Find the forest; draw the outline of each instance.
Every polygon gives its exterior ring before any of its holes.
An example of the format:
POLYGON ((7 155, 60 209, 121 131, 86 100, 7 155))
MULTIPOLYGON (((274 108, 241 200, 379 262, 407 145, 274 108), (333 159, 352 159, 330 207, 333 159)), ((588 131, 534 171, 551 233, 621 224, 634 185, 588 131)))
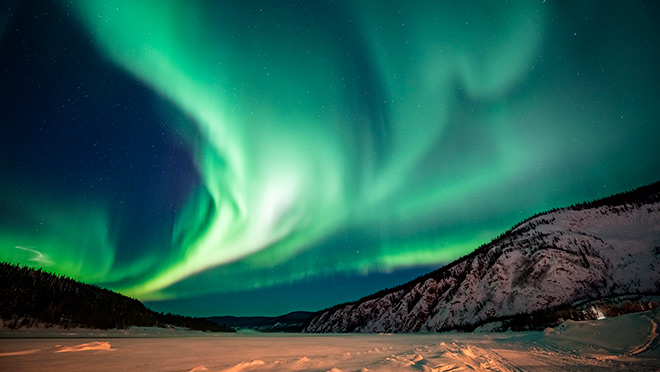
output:
POLYGON ((100 287, 79 282, 67 277, 54 275, 42 270, 5 263, 0 263, 0 317, 5 325, 10 328, 41 326, 46 327, 112 329, 112 328, 123 329, 133 326, 150 327, 168 327, 172 326, 204 331, 221 332, 234 332, 234 330, 201 318, 187 317, 169 313, 165 314, 152 311, 139 301, 100 287))

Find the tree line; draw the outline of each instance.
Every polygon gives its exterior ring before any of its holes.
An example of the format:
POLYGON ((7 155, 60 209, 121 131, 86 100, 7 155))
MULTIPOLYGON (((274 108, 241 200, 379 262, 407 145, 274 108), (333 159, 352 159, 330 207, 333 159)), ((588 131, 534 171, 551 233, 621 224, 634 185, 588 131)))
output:
POLYGON ((154 312, 139 301, 98 286, 81 283, 65 276, 59 276, 37 269, 6 263, 0 263, 0 316, 10 328, 25 327, 40 325, 68 328, 78 327, 100 329, 124 329, 132 326, 153 327, 177 326, 197 330, 219 332, 234 332, 230 328, 222 326, 202 318, 187 317, 170 313, 166 314, 154 312))

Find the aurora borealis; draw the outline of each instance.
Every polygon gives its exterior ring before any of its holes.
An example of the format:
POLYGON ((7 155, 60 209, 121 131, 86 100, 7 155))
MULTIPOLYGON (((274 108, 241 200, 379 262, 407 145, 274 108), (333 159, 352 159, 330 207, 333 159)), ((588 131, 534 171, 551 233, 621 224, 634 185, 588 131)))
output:
POLYGON ((0 260, 42 268, 113 289, 147 302, 154 309, 194 315, 274 315, 295 310, 317 310, 411 279, 468 253, 535 212, 622 192, 660 179, 660 109, 658 93, 660 86, 660 5, 649 1, 473 1, 186 1, 82 0, 74 1, 8 1, 0 9, 0 260))

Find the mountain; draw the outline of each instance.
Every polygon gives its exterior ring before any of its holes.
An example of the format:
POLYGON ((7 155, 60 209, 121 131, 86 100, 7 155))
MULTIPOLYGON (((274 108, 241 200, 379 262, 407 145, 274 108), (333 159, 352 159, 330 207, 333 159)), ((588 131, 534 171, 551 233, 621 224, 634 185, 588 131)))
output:
MULTIPOLYGON (((538 214, 518 225, 472 253, 435 271, 400 286, 382 291, 353 302, 335 306, 317 313, 305 325, 304 332, 398 332, 443 331, 455 329, 471 330, 480 325, 495 320, 544 318, 556 319, 580 312, 577 304, 592 303, 598 299, 610 299, 632 294, 660 294, 660 182, 628 192, 615 195, 604 199, 538 214)), ((644 307, 644 299, 638 296, 637 305, 644 307)))
POLYGON ((0 323, 10 328, 40 325, 49 326, 93 328, 97 329, 124 328, 132 326, 158 327, 177 326, 197 330, 220 332, 235 332, 232 329, 218 325, 205 319, 186 317, 178 315, 157 313, 147 308, 139 301, 99 287, 81 283, 63 276, 58 276, 39 270, 0 262, 0 323))
POLYGON ((315 313, 312 312, 298 311, 275 317, 263 317, 265 316, 251 317, 220 316, 205 318, 219 325, 223 325, 238 330, 252 330, 262 332, 300 332, 304 323, 315 313))

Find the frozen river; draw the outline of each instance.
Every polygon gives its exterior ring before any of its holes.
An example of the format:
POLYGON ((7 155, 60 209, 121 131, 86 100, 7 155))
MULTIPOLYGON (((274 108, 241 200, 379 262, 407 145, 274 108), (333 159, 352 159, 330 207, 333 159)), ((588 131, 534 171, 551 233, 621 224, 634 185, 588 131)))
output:
POLYGON ((513 371, 544 371, 567 370, 597 371, 608 370, 660 371, 660 351, 658 347, 658 310, 597 321, 572 322, 541 332, 468 334, 463 333, 386 335, 213 334, 135 329, 128 331, 61 331, 3 332, 0 341, 0 371, 56 371, 60 372, 91 371, 384 371, 457 371, 468 370, 513 371))

